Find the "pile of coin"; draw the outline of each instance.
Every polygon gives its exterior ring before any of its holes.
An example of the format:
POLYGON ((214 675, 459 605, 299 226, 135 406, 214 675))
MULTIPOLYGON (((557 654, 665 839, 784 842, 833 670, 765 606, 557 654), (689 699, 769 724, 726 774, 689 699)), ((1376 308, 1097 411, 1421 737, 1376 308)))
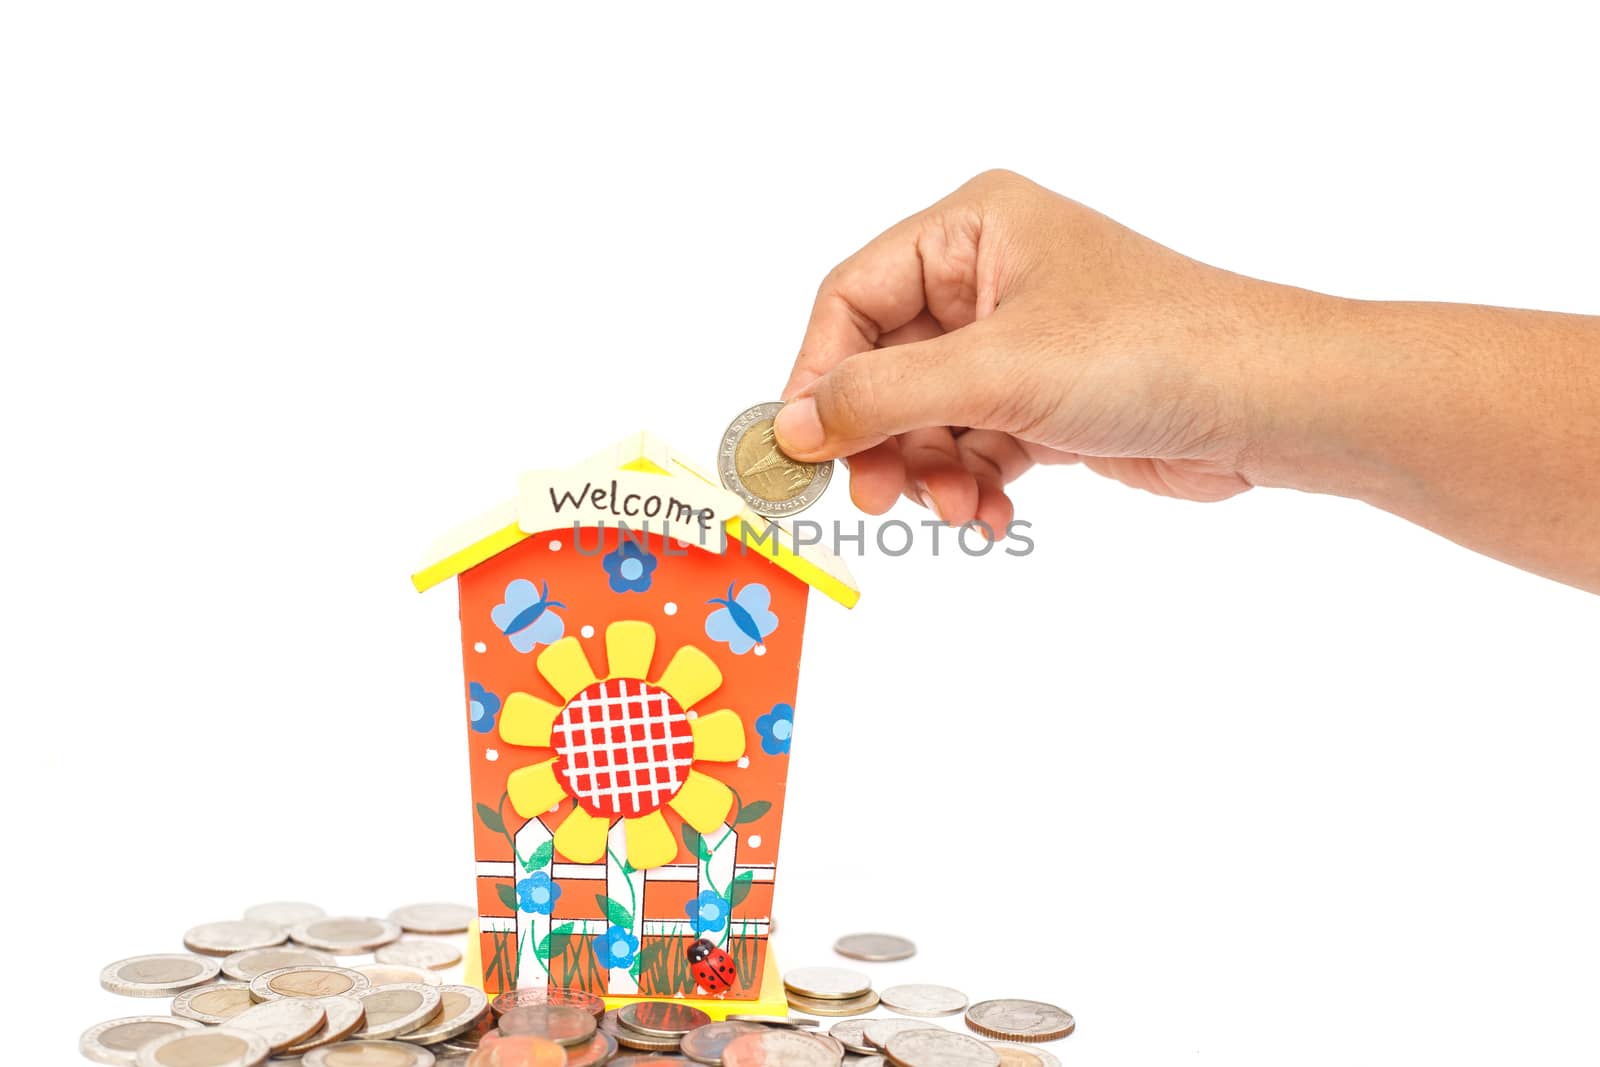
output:
POLYGON ((297 902, 276 902, 249 909, 241 918, 192 926, 182 937, 186 953, 158 953, 115 961, 100 972, 101 986, 112 992, 135 997, 171 997, 170 1015, 132 1015, 93 1026, 80 1037, 80 1052, 94 1062, 142 1067, 252 1067, 264 1063, 321 1067, 462 1067, 490 1029, 488 997, 471 986, 443 984, 436 971, 462 960, 459 944, 407 935, 461 934, 475 915, 474 908, 431 902, 397 909, 386 918, 327 916, 319 906, 297 902), (340 958, 370 955, 374 962, 364 964, 340 958))

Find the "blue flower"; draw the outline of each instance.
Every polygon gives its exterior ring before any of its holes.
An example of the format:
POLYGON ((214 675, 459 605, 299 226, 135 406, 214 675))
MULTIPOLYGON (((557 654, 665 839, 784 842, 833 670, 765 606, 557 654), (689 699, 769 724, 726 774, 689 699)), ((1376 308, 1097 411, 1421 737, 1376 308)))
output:
POLYGON ((517 883, 516 889, 520 910, 526 912, 547 915, 551 914, 555 904, 562 892, 561 887, 555 883, 546 871, 537 871, 517 883))
POLYGON ((501 699, 478 682, 471 682, 469 686, 469 700, 470 726, 475 732, 488 733, 494 729, 496 716, 501 708, 501 699))
POLYGON ((594 953, 602 966, 608 968, 627 968, 631 967, 639 947, 639 939, 619 925, 612 925, 604 934, 597 937, 592 943, 594 953))
POLYGON ((658 562, 655 556, 631 540, 624 539, 617 549, 603 557, 602 564, 609 577, 610 588, 617 593, 647 591, 651 586, 653 572, 658 562))
POLYGON ((770 712, 757 718, 755 726, 760 737, 763 751, 769 755, 789 753, 792 733, 794 709, 789 703, 780 703, 773 706, 770 712))
POLYGON ((685 911, 697 935, 723 930, 729 915, 728 900, 711 890, 705 890, 685 906, 685 911))

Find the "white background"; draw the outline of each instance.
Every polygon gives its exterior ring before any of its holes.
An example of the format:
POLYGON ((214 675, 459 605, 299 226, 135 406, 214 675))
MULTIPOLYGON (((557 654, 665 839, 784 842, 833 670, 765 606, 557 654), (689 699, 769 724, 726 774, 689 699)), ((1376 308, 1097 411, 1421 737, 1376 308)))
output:
MULTIPOLYGON (((102 994, 95 975, 111 958, 174 948, 183 928, 283 895, 360 913, 471 890, 454 592, 412 593, 406 576, 436 533, 510 495, 519 469, 571 461, 642 426, 708 462, 726 420, 781 388, 819 277, 876 232, 989 166, 1010 166, 1207 262, 1342 295, 1464 300, 1600 313, 1594 29, 1521 5, 1481 19, 1460 7, 1091 5, 1052 13, 1005 5, 651 9, 324 3, 19 4, 0 15, 0 329, 3 333, 5 815, 7 1027, 40 1062, 70 1062, 77 1032, 102 1018, 166 1006, 102 994)), ((1592 1062, 1600 1048, 1600 870, 1596 863, 1599 599, 1520 573, 1355 503, 1264 490, 1212 507, 1153 499, 1070 468, 1029 477, 1015 494, 1039 546, 1028 559, 869 556, 854 563, 865 597, 853 613, 813 597, 778 912, 786 964, 825 963, 835 934, 885 926, 924 946, 893 975, 1060 1002, 1080 1023, 1056 1052, 1070 1064, 1592 1062)), ((837 487, 812 514, 855 518, 837 487)))

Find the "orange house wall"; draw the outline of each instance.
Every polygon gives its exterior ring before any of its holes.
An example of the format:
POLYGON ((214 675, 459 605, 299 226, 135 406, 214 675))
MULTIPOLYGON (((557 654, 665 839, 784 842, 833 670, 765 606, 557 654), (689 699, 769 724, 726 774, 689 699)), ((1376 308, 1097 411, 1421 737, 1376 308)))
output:
MULTIPOLYGON (((789 755, 765 753, 755 721, 781 703, 795 704, 808 586, 758 555, 732 546, 724 556, 673 542, 670 552, 659 534, 648 535, 643 546, 658 559, 647 591, 614 592, 602 559, 619 544, 619 532, 586 528, 581 533, 584 552, 575 551, 572 529, 534 535, 458 576, 471 797, 469 811, 478 861, 514 861, 506 836, 488 827, 479 812, 485 809, 503 814, 506 831, 514 835, 525 823, 503 799, 509 772, 551 757, 549 749, 524 749, 502 743, 496 731, 473 731, 470 716, 471 684, 477 683, 503 701, 519 690, 558 704, 563 702, 534 668, 541 645, 528 654, 518 653, 490 618, 491 609, 503 601, 507 584, 520 577, 549 586, 549 598, 566 606, 553 609, 564 621, 564 636, 579 636, 592 668, 602 678, 607 672, 604 637, 609 622, 642 619, 655 627, 657 638, 649 679, 658 677, 676 649, 691 644, 708 653, 723 673, 723 683, 696 710, 734 709, 745 724, 747 766, 699 762, 695 767, 726 782, 745 805, 764 799, 772 809, 750 824, 739 826, 738 864, 776 864, 779 855, 789 755), (706 635, 706 619, 718 606, 707 601, 753 582, 767 586, 780 624, 764 641, 765 654, 738 654, 706 635)), ((699 889, 694 882, 646 881, 644 919, 686 920, 685 907, 699 889)), ((552 921, 602 917, 595 893, 603 882, 564 879, 552 921)), ((505 988, 516 974, 515 935, 510 946, 485 932, 482 945, 488 989, 505 988)), ((769 919, 775 882, 757 882, 731 915, 734 920, 769 919)), ((476 899, 482 916, 515 916, 496 886, 516 879, 478 877, 476 899)), ((754 997, 765 955, 765 938, 754 944, 754 981, 729 991, 730 998, 754 997)), ((584 986, 595 980, 580 966, 571 974, 554 973, 551 979, 584 986)), ((553 833, 572 806, 570 800, 540 818, 553 833)), ((682 829, 677 814, 662 808, 676 835, 682 829)), ((693 862, 680 837, 678 863, 693 862)), ((641 987, 640 995, 675 992, 641 987)), ((578 959, 590 950, 585 938, 578 959)))

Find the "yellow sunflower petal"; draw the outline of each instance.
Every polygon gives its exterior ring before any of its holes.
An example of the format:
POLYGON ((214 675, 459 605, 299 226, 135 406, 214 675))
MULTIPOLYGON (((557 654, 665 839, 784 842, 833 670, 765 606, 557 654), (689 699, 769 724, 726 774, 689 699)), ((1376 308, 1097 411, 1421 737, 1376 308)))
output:
POLYGON ((641 817, 632 817, 625 819, 627 862, 637 870, 646 870, 670 863, 677 855, 678 841, 670 829, 663 814, 658 810, 641 817))
POLYGON ((503 741, 509 744, 527 747, 548 747, 551 743, 551 727, 556 718, 561 714, 562 708, 526 693, 516 692, 508 696, 501 714, 498 729, 499 735, 503 741))
POLYGON ((540 653, 537 659, 538 671, 560 695, 565 702, 597 680, 577 637, 569 636, 559 640, 540 653))
POLYGON ((571 861, 577 863, 596 863, 604 857, 610 824, 608 820, 591 815, 576 805, 573 810, 558 828, 554 836, 554 843, 557 851, 571 861))
POLYGON ((648 675, 656 640, 656 634, 653 626, 646 622, 633 620, 615 622, 607 627, 606 637, 609 677, 643 679, 648 675))
POLYGON ((685 709, 691 708, 719 687, 722 680, 721 672, 707 654, 695 646, 685 644, 676 651, 656 685, 665 690, 685 709))
POLYGON ((730 788, 718 779, 691 769, 681 789, 669 802, 669 806, 691 826, 702 834, 709 834, 722 826, 732 808, 734 799, 730 788))
POLYGON ((519 768, 509 773, 506 786, 508 797, 513 807, 519 815, 530 818, 543 814, 569 795, 553 773, 554 758, 538 764, 519 768))
POLYGON ((690 723, 694 741, 694 759, 715 762, 734 762, 744 755, 746 750, 746 738, 743 722, 736 713, 727 708, 706 714, 701 714, 690 723))

